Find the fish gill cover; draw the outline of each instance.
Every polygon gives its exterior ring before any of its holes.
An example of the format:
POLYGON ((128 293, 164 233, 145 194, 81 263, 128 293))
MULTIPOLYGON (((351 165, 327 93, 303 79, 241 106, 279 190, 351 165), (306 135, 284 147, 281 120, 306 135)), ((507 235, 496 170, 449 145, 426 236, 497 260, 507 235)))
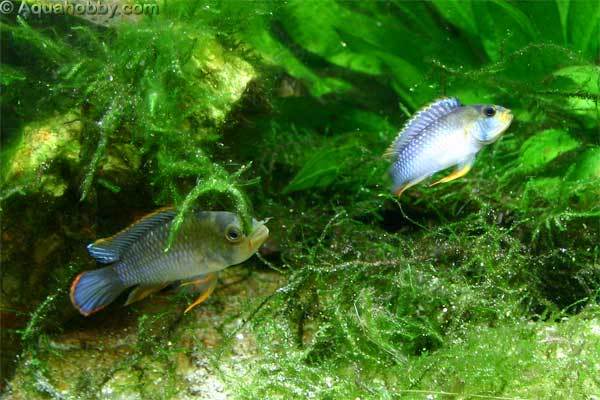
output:
POLYGON ((323 0, 275 2, 154 2, 160 12, 106 25, 77 16, 4 14, 1 18, 1 78, 2 386, 10 398, 551 398, 585 398, 600 394, 597 353, 600 346, 600 134, 599 3, 590 1, 509 2, 505 1, 357 2, 323 0), (75 274, 95 266, 85 253, 85 244, 113 233, 146 212, 167 203, 179 208, 178 224, 188 208, 237 210, 248 224, 250 216, 274 218, 269 224, 275 242, 268 244, 260 261, 248 262, 226 274, 210 301, 186 316, 181 312, 194 294, 183 291, 156 297, 127 309, 117 306, 84 322, 69 304, 67 288, 75 274), (388 163, 380 156, 406 120, 419 108, 441 96, 456 96, 465 104, 500 104, 514 111, 515 121, 500 141, 482 151, 471 174, 450 184, 415 188, 398 200, 389 194, 388 163))

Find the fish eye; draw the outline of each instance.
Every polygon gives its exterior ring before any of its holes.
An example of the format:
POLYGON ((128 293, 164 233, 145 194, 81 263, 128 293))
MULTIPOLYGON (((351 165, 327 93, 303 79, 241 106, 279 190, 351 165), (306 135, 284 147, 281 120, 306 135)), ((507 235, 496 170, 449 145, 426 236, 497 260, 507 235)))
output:
POLYGON ((239 242, 242 238, 242 234, 241 230, 234 226, 228 226, 226 230, 226 239, 230 242, 234 243, 239 242))
POLYGON ((483 111, 484 111, 484 114, 488 117, 493 117, 495 115, 496 111, 493 107, 485 107, 483 111))

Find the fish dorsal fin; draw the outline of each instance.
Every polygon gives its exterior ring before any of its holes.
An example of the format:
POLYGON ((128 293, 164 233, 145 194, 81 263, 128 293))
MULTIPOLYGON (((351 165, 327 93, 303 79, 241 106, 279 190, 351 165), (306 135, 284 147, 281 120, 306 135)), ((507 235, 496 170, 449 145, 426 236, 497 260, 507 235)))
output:
POLYGON ((458 108, 462 106, 457 98, 442 98, 428 105, 417 112, 404 126, 392 144, 388 147, 383 157, 390 158, 399 153, 402 149, 413 137, 421 132, 438 119, 458 108))
POLYGON ((100 239, 87 246, 87 250, 91 256, 101 263, 112 263, 118 260, 124 252, 134 243, 155 227, 170 221, 175 217, 176 211, 170 207, 165 207, 143 217, 126 228, 114 235, 106 238, 100 239))

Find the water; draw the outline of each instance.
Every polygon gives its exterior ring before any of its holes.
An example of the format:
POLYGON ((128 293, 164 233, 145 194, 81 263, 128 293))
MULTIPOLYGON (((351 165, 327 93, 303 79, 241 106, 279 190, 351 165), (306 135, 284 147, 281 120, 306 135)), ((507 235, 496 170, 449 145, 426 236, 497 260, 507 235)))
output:
POLYGON ((494 2, 479 1, 383 2, 301 1, 277 2, 140 2, 135 10, 117 0, 105 2, 115 16, 60 8, 47 13, 40 2, 2 2, 1 136, 2 388, 8 398, 387 398, 391 397, 586 398, 600 393, 597 377, 600 316, 600 233, 599 37, 600 5, 592 1, 494 2), (186 316, 181 313, 196 295, 191 289, 167 290, 126 308, 123 297, 103 311, 83 319, 71 305, 68 294, 73 277, 96 266, 85 250, 88 243, 118 231, 146 213, 166 204, 185 209, 235 210, 245 219, 270 217, 271 238, 258 257, 224 271, 213 296, 186 316), (468 175, 444 185, 428 186, 448 172, 407 190, 399 200, 390 193, 389 161, 380 157, 412 113, 441 96, 456 96, 465 104, 497 104, 512 109, 515 119, 499 141, 483 148, 468 175))

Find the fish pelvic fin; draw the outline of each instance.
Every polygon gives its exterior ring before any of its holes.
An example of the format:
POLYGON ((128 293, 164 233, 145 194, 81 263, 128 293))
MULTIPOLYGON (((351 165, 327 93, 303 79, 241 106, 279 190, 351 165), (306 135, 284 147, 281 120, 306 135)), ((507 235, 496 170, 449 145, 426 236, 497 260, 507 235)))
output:
POLYGON ((216 286, 217 280, 217 273, 211 273, 201 277, 195 281, 186 282, 181 285, 196 285, 200 289, 201 293, 199 297, 191 304, 185 309, 184 313, 188 312, 198 305, 204 302, 211 295, 214 290, 216 286))
POLYGON ((163 283, 155 285, 147 285, 143 286, 141 285, 137 287, 131 291, 124 306, 127 306, 133 303, 144 299, 152 294, 161 290, 169 285, 169 283, 163 283))
POLYGON ((75 308, 84 316, 88 316, 102 309, 114 301, 126 288, 121 281, 117 273, 112 266, 102 268, 81 273, 76 277, 72 283, 70 290, 70 299, 75 308))
POLYGON ((447 176, 431 184, 430 187, 441 183, 445 183, 462 177, 468 173, 471 169, 473 164, 473 160, 467 161, 469 162, 459 164, 453 172, 447 176))
POLYGON ((87 246, 88 253, 98 262, 106 264, 118 261, 123 253, 134 243, 157 226, 170 222, 176 216, 176 211, 171 207, 165 207, 143 217, 123 230, 112 236, 98 240, 87 246))

